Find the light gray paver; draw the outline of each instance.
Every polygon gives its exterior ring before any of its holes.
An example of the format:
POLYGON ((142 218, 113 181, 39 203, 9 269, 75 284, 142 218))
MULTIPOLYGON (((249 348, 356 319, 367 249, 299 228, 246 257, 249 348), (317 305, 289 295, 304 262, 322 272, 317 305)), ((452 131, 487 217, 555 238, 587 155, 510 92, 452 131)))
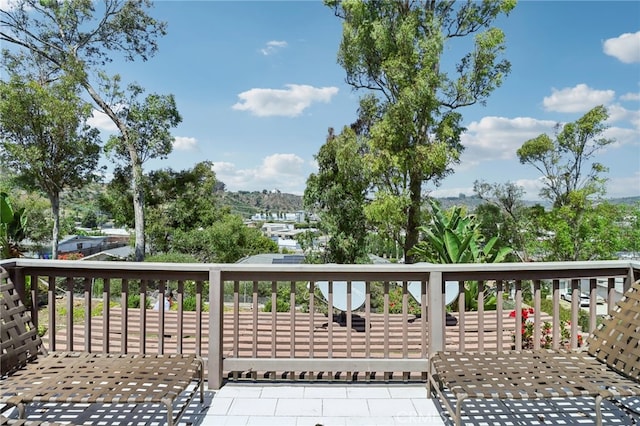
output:
POLYGON ((233 416, 234 415, 267 416, 274 416, 276 407, 278 400, 275 399, 245 398, 236 397, 229 408, 228 414, 233 416))
POLYGON ((320 399, 301 399, 283 398, 278 400, 275 416, 321 416, 323 413, 323 401, 320 399))

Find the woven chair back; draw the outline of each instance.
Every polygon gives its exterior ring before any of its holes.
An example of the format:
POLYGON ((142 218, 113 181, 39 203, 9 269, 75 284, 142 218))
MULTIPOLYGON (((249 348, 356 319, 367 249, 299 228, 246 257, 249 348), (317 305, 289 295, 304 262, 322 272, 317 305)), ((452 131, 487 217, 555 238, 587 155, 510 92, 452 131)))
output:
POLYGON ((604 321, 594 332, 587 341, 588 352, 615 371, 637 381, 640 380, 640 280, 634 282, 617 305, 613 314, 604 321))
POLYGON ((1 313, 0 328, 0 344, 1 348, 0 359, 0 372, 2 377, 10 374, 23 367, 29 362, 35 360, 39 353, 46 353, 36 328, 32 322, 30 314, 22 302, 8 273, 4 268, 0 267, 0 309, 1 313))

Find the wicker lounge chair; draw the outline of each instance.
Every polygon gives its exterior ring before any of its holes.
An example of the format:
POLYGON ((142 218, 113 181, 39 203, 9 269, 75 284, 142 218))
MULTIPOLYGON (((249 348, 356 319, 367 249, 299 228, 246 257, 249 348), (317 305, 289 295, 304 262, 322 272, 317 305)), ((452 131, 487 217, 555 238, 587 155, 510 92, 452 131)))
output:
POLYGON ((602 425, 601 400, 640 395, 640 281, 636 281, 619 303, 615 311, 587 340, 586 348, 574 351, 534 350, 512 351, 493 353, 475 353, 439 352, 429 359, 428 397, 432 398, 434 390, 458 426, 460 425, 464 399, 528 399, 570 397, 595 397, 596 425, 602 425), (444 394, 446 388, 456 398, 455 411, 444 394))
POLYGON ((172 425, 178 421, 199 390, 201 404, 204 400, 203 361, 199 356, 187 354, 166 354, 162 355, 67 352, 47 354, 40 338, 27 310, 20 299, 6 270, 0 267, 0 281, 1 339, 0 366, 2 379, 0 383, 0 404, 17 407, 21 419, 25 418, 25 404, 32 402, 122 404, 152 403, 165 404, 167 412, 167 424, 172 425), (177 397, 185 392, 186 401, 174 416, 174 403, 177 397))

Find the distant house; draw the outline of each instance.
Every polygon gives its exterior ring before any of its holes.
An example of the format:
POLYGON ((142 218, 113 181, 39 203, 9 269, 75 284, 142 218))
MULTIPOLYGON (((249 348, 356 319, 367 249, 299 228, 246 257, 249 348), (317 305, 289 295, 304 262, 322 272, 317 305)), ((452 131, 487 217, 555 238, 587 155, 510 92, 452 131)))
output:
POLYGON ((107 241, 107 236, 82 236, 77 235, 73 236, 69 236, 59 242, 58 247, 58 251, 60 254, 73 252, 77 252, 95 247, 99 247, 105 245, 107 241))
MULTIPOLYGON (((128 245, 128 238, 123 241, 113 237, 105 235, 101 236, 88 236, 75 235, 64 237, 58 244, 58 254, 61 255, 73 253, 81 253, 84 257, 110 249, 122 247, 128 245)), ((33 253, 36 257, 47 259, 51 258, 51 244, 48 243, 33 253)))
POLYGON ((305 255, 292 254, 270 253, 263 254, 259 254, 245 257, 235 263, 254 264, 299 264, 304 263, 305 255))

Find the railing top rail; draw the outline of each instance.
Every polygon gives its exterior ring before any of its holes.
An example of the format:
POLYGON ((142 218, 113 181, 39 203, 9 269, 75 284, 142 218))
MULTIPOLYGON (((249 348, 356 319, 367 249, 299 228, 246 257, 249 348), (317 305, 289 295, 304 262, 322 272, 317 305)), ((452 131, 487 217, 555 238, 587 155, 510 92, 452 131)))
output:
POLYGON ((73 272, 83 271, 87 273, 105 271, 115 274, 121 271, 128 275, 141 275, 155 273, 167 273, 172 276, 186 273, 193 277, 208 277, 209 271, 218 270, 224 279, 241 279, 255 273, 263 274, 264 279, 285 279, 299 275, 311 280, 318 274, 318 279, 355 279, 359 275, 378 274, 379 279, 392 279, 402 275, 402 279, 423 280, 426 274, 433 272, 442 272, 444 280, 487 279, 539 279, 625 275, 630 270, 640 271, 640 262, 624 260, 604 261, 550 262, 479 264, 433 264, 423 263, 410 265, 400 264, 369 264, 365 265, 311 264, 286 265, 280 264, 229 264, 179 263, 79 261, 31 259, 20 258, 0 261, 0 265, 20 267, 37 271, 55 270, 73 272))

